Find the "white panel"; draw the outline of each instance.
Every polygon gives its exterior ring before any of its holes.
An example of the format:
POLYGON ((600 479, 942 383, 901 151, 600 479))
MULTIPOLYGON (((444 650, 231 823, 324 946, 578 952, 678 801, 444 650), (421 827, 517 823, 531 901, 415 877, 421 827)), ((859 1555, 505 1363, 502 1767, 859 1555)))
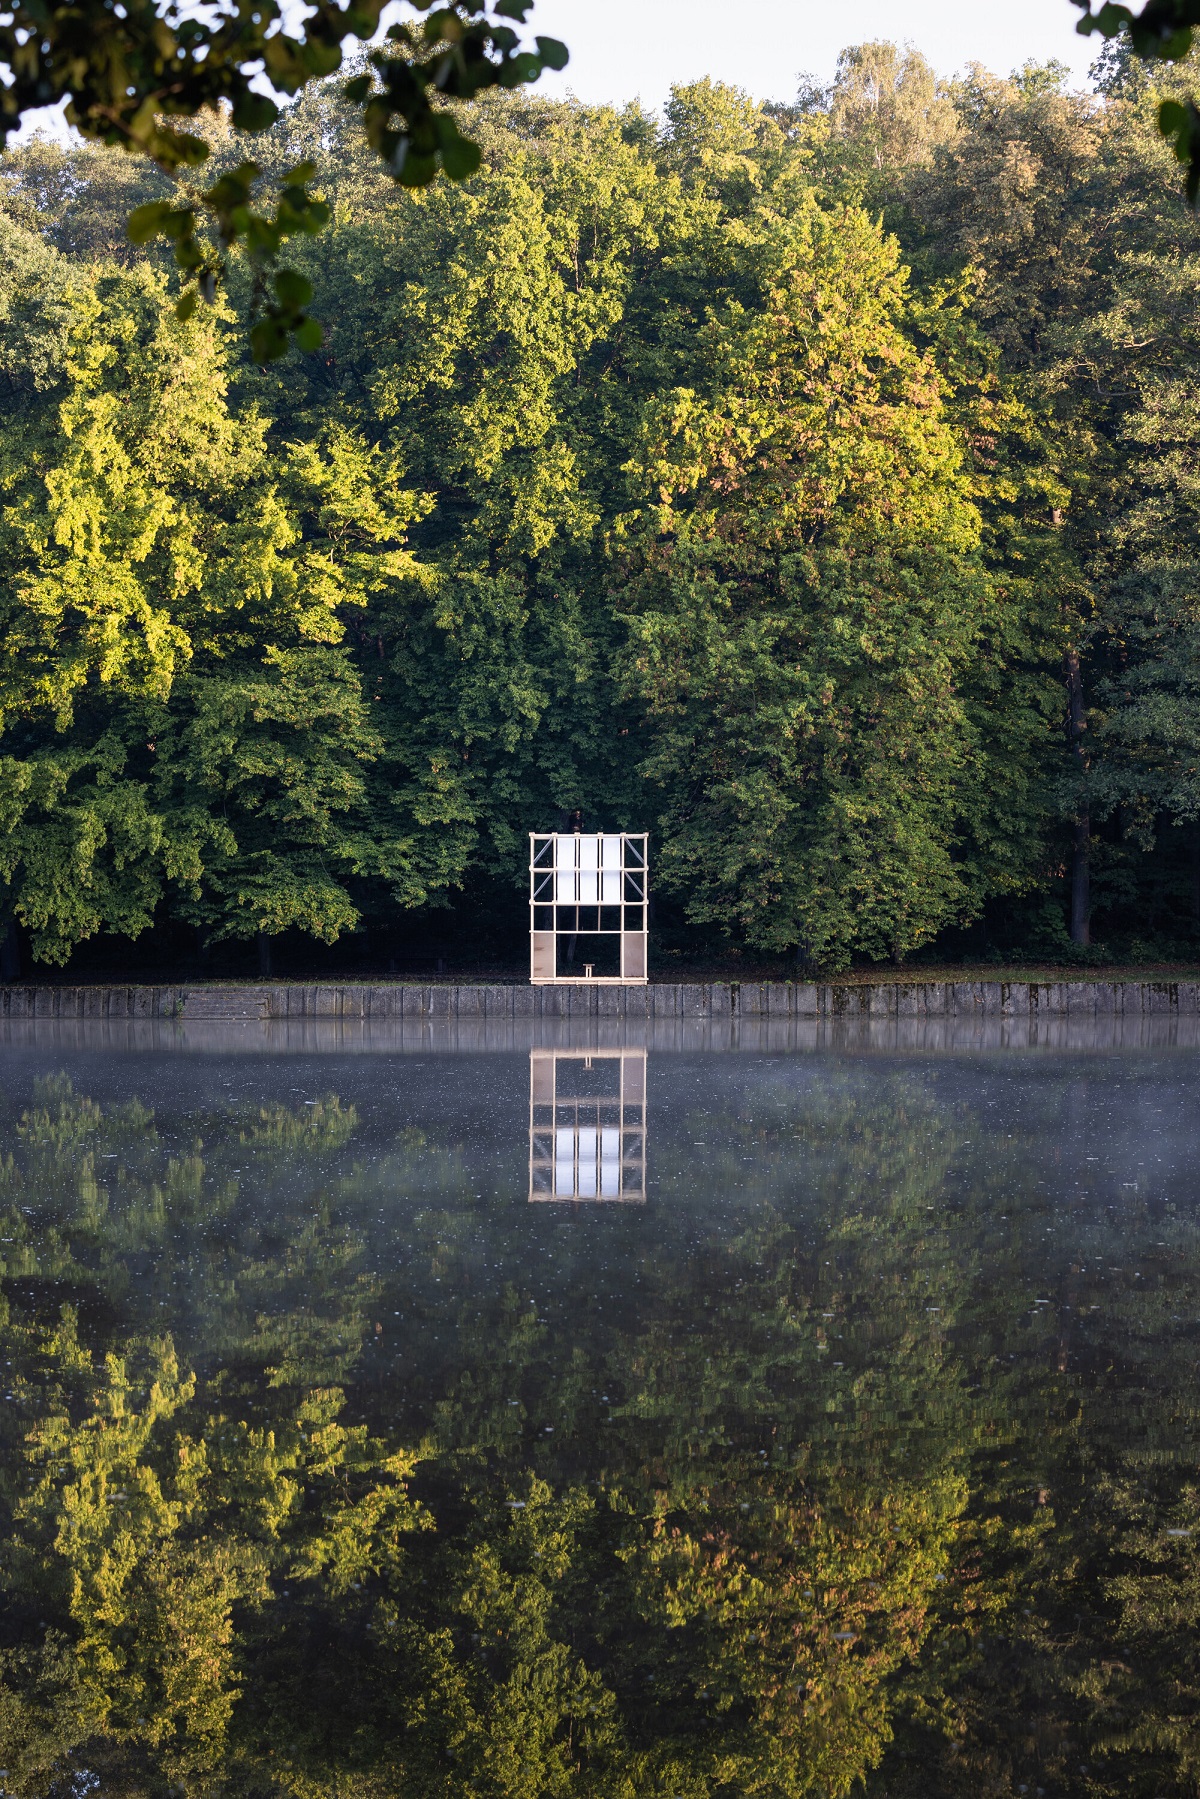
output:
POLYGON ((552 980, 555 975, 555 938, 552 932, 534 931, 532 935, 532 976, 534 980, 552 980))
POLYGON ((576 870, 579 839, 573 834, 557 834, 555 842, 556 880, 556 900, 557 904, 572 905, 576 903, 576 870))
POLYGON ((579 904, 594 905, 599 904, 599 884, 598 875, 600 840, 597 835, 580 833, 576 839, 580 872, 579 883, 579 904))
POLYGON ((644 934, 624 933, 621 939, 622 961, 622 978, 627 981, 644 981, 646 977, 646 939, 644 934))
POLYGON ((620 1130, 607 1127, 601 1130, 600 1194, 606 1197, 617 1197, 620 1192, 620 1130))
POLYGON ((607 905, 621 903, 621 874, 619 869, 611 869, 606 866, 601 876, 601 894, 600 903, 607 905))
POLYGON ((541 1104, 552 1103, 554 1098, 555 1072, 554 1058, 549 1055, 532 1052, 530 1060, 530 1096, 531 1104, 541 1104))
POLYGON ((575 1170, 574 1163, 575 1133, 569 1128, 557 1128, 555 1134, 554 1192, 559 1195, 573 1196, 575 1191, 575 1170))
POLYGON ((580 1126, 578 1132, 579 1155, 578 1170, 578 1193, 581 1198, 594 1198, 597 1193, 597 1131, 595 1127, 580 1126))

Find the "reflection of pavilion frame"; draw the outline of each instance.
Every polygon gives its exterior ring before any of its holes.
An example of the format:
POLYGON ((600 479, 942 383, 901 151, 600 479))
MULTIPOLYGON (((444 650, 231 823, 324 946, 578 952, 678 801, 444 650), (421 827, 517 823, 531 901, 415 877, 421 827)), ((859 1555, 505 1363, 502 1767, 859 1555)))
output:
POLYGON ((646 1053, 644 1049, 569 1051, 535 1049, 530 1052, 529 1195, 530 1201, 644 1201, 646 1196, 646 1053))
POLYGON ((647 982, 647 910, 648 896, 647 833, 570 833, 530 834, 531 982, 539 984, 582 979, 609 984, 647 982), (620 973, 614 976, 558 975, 558 939, 595 935, 619 937, 620 973))

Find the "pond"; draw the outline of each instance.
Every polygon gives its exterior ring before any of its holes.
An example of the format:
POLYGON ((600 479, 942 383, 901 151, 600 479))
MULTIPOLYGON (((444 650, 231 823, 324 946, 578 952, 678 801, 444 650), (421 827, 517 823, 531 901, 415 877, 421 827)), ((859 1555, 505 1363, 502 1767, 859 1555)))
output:
POLYGON ((191 1047, 182 1035, 60 1036, 33 1028, 0 1044, 4 1614, 0 1696, 1 1792, 528 1799, 724 1799, 804 1795, 1194 1794, 1200 1765, 1200 1489, 1197 1428, 1200 1116, 1195 1051, 1175 1048, 874 1049, 860 1042, 738 1051, 595 1039, 451 1049, 429 1034, 323 1049, 255 1027, 191 1047))

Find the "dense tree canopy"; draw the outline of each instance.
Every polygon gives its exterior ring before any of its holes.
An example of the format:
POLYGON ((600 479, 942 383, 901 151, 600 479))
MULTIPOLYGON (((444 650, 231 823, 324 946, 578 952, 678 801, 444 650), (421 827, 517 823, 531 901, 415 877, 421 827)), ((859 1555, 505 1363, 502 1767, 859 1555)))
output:
MULTIPOLYGON (((521 41, 533 0, 411 0, 419 21, 401 16, 383 32, 384 0, 315 0, 300 18, 274 0, 230 0, 200 9, 145 0, 10 0, 0 15, 0 128, 6 136, 37 108, 61 105, 68 124, 90 141, 116 146, 184 179, 172 199, 149 199, 128 217, 135 243, 161 237, 173 242, 175 261, 190 279, 177 305, 181 319, 217 290, 230 248, 242 248, 255 275, 252 341, 260 362, 283 356, 291 339, 306 350, 320 347, 321 325, 305 311, 313 295, 307 278, 278 262, 288 238, 316 235, 330 219, 328 203, 308 191, 317 165, 306 157, 277 172, 266 196, 256 192, 265 173, 262 162, 243 157, 202 190, 189 176, 208 162, 211 146, 195 125, 204 113, 227 110, 239 132, 261 134, 280 118, 278 99, 295 95, 341 69, 348 52, 364 62, 337 91, 360 115, 364 137, 395 181, 419 188, 440 172, 460 180, 480 167, 480 146, 453 106, 493 89, 512 90, 569 60, 565 45, 541 35, 521 41)), ((1093 12, 1091 0, 1074 0, 1084 13, 1076 29, 1114 39, 1147 61, 1179 62, 1190 54, 1197 17, 1194 0, 1146 0, 1140 12, 1107 0, 1093 12)), ((922 58, 907 58, 900 81, 892 85, 870 52, 858 62, 858 93, 843 93, 843 117, 873 116, 893 145, 920 143, 930 104, 945 118, 922 58)), ((1194 202, 1200 182, 1200 113, 1192 96, 1163 99, 1157 125, 1187 168, 1187 193, 1194 202)))
MULTIPOLYGON (((204 943, 298 932, 323 940, 444 905, 518 909, 527 833, 577 805, 602 824, 653 829, 663 949, 716 944, 836 966, 971 942, 1000 954, 1084 952, 1093 922, 1110 949, 1187 951, 1200 926, 1193 520, 1195 222, 1176 189, 1156 110, 1189 68, 1159 76, 1110 48, 1097 95, 1071 95, 1055 67, 939 84, 917 52, 866 44, 845 52, 834 87, 771 109, 710 81, 676 90, 664 119, 494 93, 459 111, 484 160, 467 181, 399 190, 364 146, 335 84, 312 84, 255 145, 269 174, 307 159, 332 222, 294 257, 322 297, 322 344, 265 368, 247 360, 241 323, 253 282, 234 268, 226 300, 179 319, 170 261, 122 240, 125 212, 171 191, 114 150, 36 142, 5 157, 0 205, 0 604, 4 609, 0 757, 7 905, 36 957, 60 961, 95 934, 193 929, 204 943)), ((217 176, 245 154, 229 119, 200 123, 217 176)))
POLYGON ((309 350, 320 346, 322 328, 305 310, 313 291, 304 277, 279 262, 287 239, 314 235, 329 221, 329 205, 307 191, 316 165, 295 158, 260 192, 265 167, 248 156, 225 166, 207 188, 198 187, 192 173, 207 164, 212 146, 193 126, 204 113, 226 112, 240 133, 260 133, 280 118, 280 99, 340 70, 346 51, 376 41, 339 95, 359 112, 364 136, 397 183, 420 187, 440 172, 461 179, 480 165, 479 147, 461 134, 452 104, 493 88, 513 89, 568 61, 565 46, 542 35, 524 45, 513 23, 523 24, 532 0, 416 0, 424 21, 396 20, 380 35, 384 0, 317 0, 300 18, 274 0, 239 0, 198 9, 146 0, 11 1, 0 13, 0 130, 6 138, 31 110, 62 104, 66 121, 85 138, 145 159, 179 181, 171 199, 149 198, 129 215, 126 228, 135 242, 168 239, 188 283, 176 306, 180 319, 190 316, 201 297, 211 302, 226 271, 228 250, 240 248, 255 277, 251 343, 260 362, 285 355, 290 339, 309 350))

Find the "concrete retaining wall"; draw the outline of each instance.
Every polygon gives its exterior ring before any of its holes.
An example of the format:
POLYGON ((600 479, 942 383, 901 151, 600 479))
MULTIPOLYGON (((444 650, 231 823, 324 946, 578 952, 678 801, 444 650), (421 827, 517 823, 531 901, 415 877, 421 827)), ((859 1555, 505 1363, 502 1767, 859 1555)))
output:
POLYGON ((599 987, 580 983, 545 988, 528 985, 306 984, 123 986, 14 985, 0 990, 0 1017, 15 1019, 172 1019, 204 1022, 257 1020, 644 1019, 813 1018, 835 1020, 1097 1017, 1200 1014, 1200 982, 1079 981, 1051 983, 955 982, 854 984, 760 983, 654 983, 647 986, 599 987))

